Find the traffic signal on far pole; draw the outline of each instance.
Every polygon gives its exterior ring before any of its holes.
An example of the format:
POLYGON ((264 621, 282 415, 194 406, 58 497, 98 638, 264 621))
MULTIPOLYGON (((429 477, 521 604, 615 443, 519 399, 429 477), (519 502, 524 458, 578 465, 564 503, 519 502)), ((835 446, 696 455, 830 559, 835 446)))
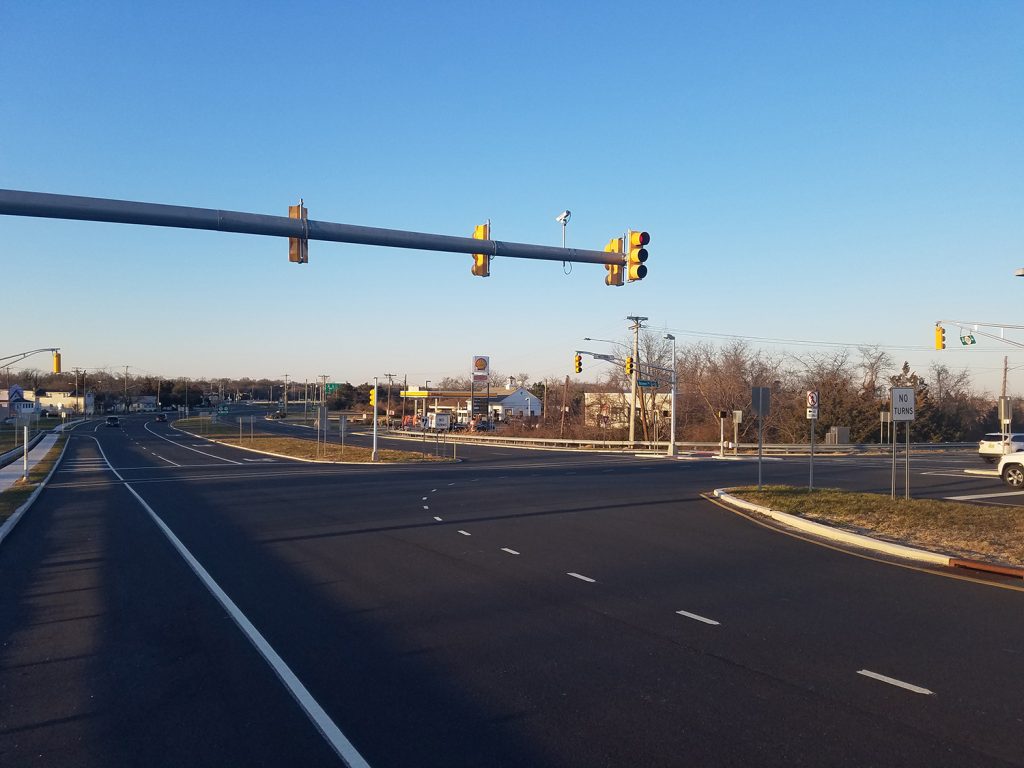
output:
POLYGON ((627 376, 632 376, 634 371, 634 360, 632 356, 625 357, 625 372, 627 376))
MULTIPOLYGON (((625 267, 621 261, 613 264, 604 264, 608 274, 605 279, 606 285, 613 286, 620 286, 624 285, 623 267, 625 267)), ((604 251, 619 254, 623 254, 623 238, 612 238, 605 247, 604 251)))
MULTIPOLYGON (((489 269, 490 255, 481 253, 472 254, 474 262, 471 270, 473 275, 477 276, 486 277, 490 274, 489 269)), ((490 221, 488 220, 485 224, 477 225, 474 230, 473 239, 490 240, 490 221)))
POLYGON ((630 230, 627 234, 627 277, 629 281, 642 280, 647 274, 648 270, 644 263, 648 258, 649 254, 645 247, 650 241, 650 236, 648 232, 630 230))
POLYGON ((941 350, 946 348, 945 329, 940 325, 935 325, 935 350, 941 350))
POLYGON ((376 407, 376 398, 377 392, 376 387, 371 387, 369 394, 369 403, 371 407, 376 407))
POLYGON ((574 357, 574 369, 577 374, 582 373, 582 357, 578 352, 574 357))
MULTIPOLYGON (((289 261, 295 263, 308 263, 308 241, 307 237, 297 238, 289 237, 289 261)), ((307 218, 307 210, 300 198, 300 204, 295 206, 289 206, 289 218, 302 219, 304 224, 304 232, 308 232, 305 225, 307 218)))
POLYGON ((53 351, 53 373, 62 373, 61 364, 61 355, 59 351, 53 351))

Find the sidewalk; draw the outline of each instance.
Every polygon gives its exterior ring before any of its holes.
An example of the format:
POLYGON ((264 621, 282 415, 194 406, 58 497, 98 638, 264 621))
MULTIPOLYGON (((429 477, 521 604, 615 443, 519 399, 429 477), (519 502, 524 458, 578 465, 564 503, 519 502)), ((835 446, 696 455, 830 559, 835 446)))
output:
MULTIPOLYGON (((0 470, 0 492, 5 491, 23 476, 24 459, 20 457, 0 470)), ((34 447, 28 453, 28 465, 30 470, 44 457, 57 441, 58 436, 54 434, 48 434, 34 447)))

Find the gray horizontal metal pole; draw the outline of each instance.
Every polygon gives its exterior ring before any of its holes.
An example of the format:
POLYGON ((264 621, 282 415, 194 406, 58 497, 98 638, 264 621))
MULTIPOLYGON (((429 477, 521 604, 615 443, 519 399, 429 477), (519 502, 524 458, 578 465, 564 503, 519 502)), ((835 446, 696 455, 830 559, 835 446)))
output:
POLYGON ((498 257, 606 264, 623 264, 625 255, 602 251, 565 248, 414 232, 241 212, 45 193, 0 189, 0 214, 196 229, 329 241, 388 247, 462 253, 483 253, 498 257))

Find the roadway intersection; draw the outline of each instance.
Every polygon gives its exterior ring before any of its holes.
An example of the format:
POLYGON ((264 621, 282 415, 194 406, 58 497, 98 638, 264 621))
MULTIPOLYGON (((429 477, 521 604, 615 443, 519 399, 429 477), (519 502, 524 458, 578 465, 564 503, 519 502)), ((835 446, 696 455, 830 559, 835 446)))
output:
MULTIPOLYGON (((4 765, 340 765, 342 758, 375 766, 442 765, 1024 765, 1024 659, 1018 639, 1024 629, 1020 580, 980 580, 888 564, 803 541, 752 522, 702 498, 711 488, 756 482, 755 464, 465 446, 456 465, 318 465, 272 459, 209 443, 141 418, 127 418, 122 427, 76 429, 60 468, 34 507, 0 548, 0 762, 4 765)), ((975 455, 945 454, 913 458, 912 489, 919 496, 1001 494, 989 500, 1019 503, 996 479, 962 475, 964 467, 983 468, 975 455)), ((884 457, 817 458, 815 485, 888 492, 892 462, 884 457)), ((765 483, 806 484, 807 459, 764 462, 765 483)))

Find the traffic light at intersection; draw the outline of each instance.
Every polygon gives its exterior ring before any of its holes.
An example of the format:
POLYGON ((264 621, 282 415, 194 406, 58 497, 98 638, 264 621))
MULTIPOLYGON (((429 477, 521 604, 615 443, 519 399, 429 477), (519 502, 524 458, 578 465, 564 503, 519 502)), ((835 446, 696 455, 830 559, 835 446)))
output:
MULTIPOLYGON (((479 253, 472 254, 474 262, 471 271, 474 276, 489 277, 489 271, 490 255, 479 253)), ((490 240, 490 220, 487 223, 475 226, 473 238, 483 240, 490 240)))
POLYGON ((632 356, 625 357, 625 372, 627 376, 632 376, 634 372, 634 360, 632 356))
POLYGON ((371 407, 376 407, 376 398, 377 392, 376 387, 370 388, 369 397, 369 403, 371 407))
POLYGON ((649 253, 645 247, 650 241, 650 236, 648 232, 629 230, 627 236, 627 277, 629 281, 642 280, 647 274, 648 270, 644 263, 648 260, 649 253))
POLYGON ((53 373, 62 373, 61 364, 61 354, 57 351, 53 351, 53 373))
POLYGON ((935 325, 935 350, 941 350, 946 348, 945 329, 939 325, 935 325))
POLYGON ((581 354, 577 353, 574 358, 574 369, 577 374, 582 372, 582 359, 581 354))
MULTIPOLYGON (((612 264, 604 264, 608 273, 605 279, 606 285, 613 286, 621 286, 624 284, 623 269, 623 264, 620 262, 612 264)), ((612 238, 605 247, 604 251, 619 254, 623 254, 623 238, 612 238)))
MULTIPOLYGON (((289 237, 289 261, 295 263, 308 263, 308 239, 304 237, 300 238, 289 237)), ((295 206, 289 206, 289 218, 301 219, 305 221, 307 218, 307 210, 300 200, 300 204, 295 206)))

